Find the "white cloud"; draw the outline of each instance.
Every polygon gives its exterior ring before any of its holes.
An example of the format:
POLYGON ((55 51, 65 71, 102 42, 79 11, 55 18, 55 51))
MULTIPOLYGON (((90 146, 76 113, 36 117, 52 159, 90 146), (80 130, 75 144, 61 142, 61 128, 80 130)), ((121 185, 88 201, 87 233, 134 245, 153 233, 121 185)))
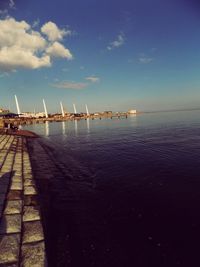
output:
POLYGON ((66 59, 71 60, 73 57, 69 50, 63 46, 63 45, 58 42, 54 42, 51 46, 46 49, 46 53, 53 57, 57 57, 68 58, 66 59))
POLYGON ((88 76, 90 77, 86 77, 85 80, 89 81, 87 82, 83 82, 67 81, 60 81, 60 82, 53 80, 57 83, 51 84, 52 87, 63 89, 71 89, 78 90, 83 89, 87 87, 92 83, 98 82, 101 80, 98 77, 94 76, 88 76))
POLYGON ((11 71, 15 69, 20 68, 35 69, 43 67, 48 67, 52 65, 52 57, 59 57, 68 59, 72 59, 72 55, 70 51, 57 41, 53 43, 45 39, 39 31, 35 31, 26 21, 17 21, 13 18, 9 17, 5 17, 7 18, 0 20, 0 71, 11 71))
POLYGON ((90 77, 86 77, 85 79, 93 83, 99 82, 100 80, 100 78, 95 76, 88 76, 90 77))
POLYGON ((41 31, 42 33, 46 35, 49 40, 53 42, 53 41, 62 40, 65 35, 71 35, 71 31, 70 30, 60 29, 58 28, 56 24, 50 21, 48 22, 42 26, 41 31))
POLYGON ((50 57, 47 55, 43 55, 45 56, 38 57, 30 50, 28 51, 16 46, 13 46, 9 48, 5 47, 0 50, 0 68, 4 70, 8 70, 8 71, 16 68, 20 68, 35 69, 42 67, 47 67, 51 66, 50 57))
POLYGON ((67 81, 62 81, 62 82, 50 85, 52 86, 60 89, 73 89, 78 90, 83 89, 89 85, 86 83, 81 82, 67 81))
POLYGON ((42 37, 40 33, 32 30, 31 29, 30 25, 28 24, 24 21, 18 22, 13 19, 13 18, 9 18, 5 20, 0 20, 0 48, 4 48, 5 47, 7 48, 15 46, 15 47, 19 47, 25 50, 27 49, 33 51, 44 49, 46 45, 46 40, 42 37))
POLYGON ((122 33, 118 35, 116 39, 117 40, 115 40, 108 45, 110 46, 107 46, 108 51, 109 50, 113 50, 111 49, 117 48, 123 45, 125 41, 124 38, 124 34, 122 33))
POLYGON ((140 63, 145 64, 151 63, 153 60, 153 58, 142 56, 144 57, 140 57, 139 60, 140 63))

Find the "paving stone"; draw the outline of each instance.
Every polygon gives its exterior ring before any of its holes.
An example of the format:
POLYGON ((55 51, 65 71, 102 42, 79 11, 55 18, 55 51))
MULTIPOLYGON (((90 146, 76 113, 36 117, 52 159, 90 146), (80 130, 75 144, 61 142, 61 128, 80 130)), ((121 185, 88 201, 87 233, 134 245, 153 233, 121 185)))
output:
POLYGON ((13 166, 13 170, 16 172, 22 172, 22 168, 20 167, 13 166))
POLYGON ((24 163, 24 173, 28 173, 26 174, 31 173, 32 173, 32 169, 30 165, 28 163, 27 167, 24 163))
POLYGON ((32 221, 39 220, 41 219, 40 214, 39 206, 24 206, 23 219, 24 222, 28 221, 32 221))
POLYGON ((40 210, 38 199, 37 190, 34 179, 29 154, 26 145, 26 139, 22 139, 21 137, 14 137, 10 136, 5 138, 3 143, 0 138, 0 169, 1 167, 0 176, 0 266, 12 267, 23 266, 28 267, 32 266, 39 267, 47 266, 45 254, 45 249, 43 229, 41 221, 40 210), (7 194, 9 182, 10 184, 10 190, 7 194), (23 245, 20 250, 21 237, 23 245), (22 218, 23 220, 23 236, 22 233, 22 218), (20 263, 19 260, 19 255, 21 255, 20 263), (8 149, 12 149, 7 154, 8 149), (8 203, 4 203, 6 199, 8 203))
POLYGON ((20 214, 22 211, 22 200, 9 200, 8 202, 7 200, 6 206, 4 212, 4 214, 20 214))
MULTIPOLYGON (((9 263, 13 264, 18 261, 19 255, 20 239, 20 235, 18 234, 11 234, 13 235, 8 235, 0 236, 0 266, 13 266, 9 264, 9 263), (8 264, 10 265, 7 265, 8 264)), ((16 265, 12 265, 14 266, 16 265)))
POLYGON ((28 164, 24 163, 24 171, 25 173, 33 171, 32 170, 31 166, 28 162, 28 164))
POLYGON ((16 154, 15 163, 17 164, 18 162, 18 164, 22 162, 21 148, 18 146, 17 153, 16 154))
POLYGON ((24 179, 33 179, 33 175, 31 174, 24 174, 24 179))
POLYGON ((40 241, 44 240, 43 228, 42 227, 41 221, 34 221, 32 222, 25 222, 23 223, 23 227, 24 231, 22 240, 23 244, 25 243, 29 243, 33 242, 40 241))
MULTIPOLYGON (((30 169, 31 170, 24 169, 24 175, 31 175, 32 174, 32 170, 30 169)), ((24 168, 26 168, 25 166, 24 168)))
POLYGON ((22 173, 22 172, 21 168, 17 168, 13 167, 13 171, 16 173, 22 173))
POLYGON ((21 255, 22 257, 20 266, 27 267, 46 267, 47 265, 47 263, 45 255, 45 246, 44 242, 36 242, 38 243, 30 244, 24 244, 22 247, 22 253, 21 255))
POLYGON ((23 189, 23 185, 22 182, 12 182, 10 188, 12 190, 22 190, 23 189))
POLYGON ((15 156, 14 165, 13 166, 19 169, 22 169, 23 163, 22 156, 22 152, 18 151, 15 156))
POLYGON ((15 171, 15 176, 19 176, 22 177, 22 171, 15 171))
POLYGON ((23 181, 22 177, 20 176, 13 176, 12 178, 12 182, 17 183, 22 183, 23 181))
POLYGON ((21 215, 16 214, 14 215, 3 215, 0 224, 0 234, 17 233, 21 232, 21 215))
POLYGON ((22 168, 22 160, 20 155, 18 158, 15 158, 14 165, 15 166, 19 168, 22 168))
MULTIPOLYGON (((1 169, 1 170, 3 173, 7 173, 10 172, 12 165, 11 165, 7 167, 6 168, 4 164, 2 168, 1 169)), ((12 161, 12 159, 9 160, 12 161)))
POLYGON ((12 165, 6 168, 3 166, 1 170, 3 174, 4 173, 5 174, 6 173, 10 173, 10 172, 12 169, 12 165))
POLYGON ((24 185, 25 187, 28 186, 35 186, 35 181, 32 179, 25 179, 24 181, 24 185))
POLYGON ((36 187, 34 186, 27 186, 25 187, 24 188, 24 195, 36 195, 37 194, 36 187))
POLYGON ((29 206, 38 206, 39 205, 38 196, 36 195, 25 195, 24 198, 24 205, 29 206))
POLYGON ((24 163, 24 172, 27 173, 31 171, 32 171, 30 163, 24 163))
POLYGON ((22 198, 22 191, 20 190, 10 190, 7 196, 7 199, 12 200, 21 200, 22 198))

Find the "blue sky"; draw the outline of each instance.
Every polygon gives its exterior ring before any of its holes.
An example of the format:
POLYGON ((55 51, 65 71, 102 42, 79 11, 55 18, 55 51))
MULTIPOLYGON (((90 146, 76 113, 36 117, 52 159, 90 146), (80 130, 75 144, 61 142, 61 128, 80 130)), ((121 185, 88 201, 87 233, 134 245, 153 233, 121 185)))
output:
POLYGON ((59 103, 62 99, 65 110, 73 111, 72 103, 76 103, 77 111, 83 111, 86 103, 91 111, 111 110, 118 111, 133 109, 144 110, 154 110, 192 108, 200 107, 200 6, 197 1, 177 0, 172 1, 156 0, 101 0, 96 1, 92 0, 63 0, 51 1, 9 0, 0 2, 0 106, 7 107, 15 111, 14 93, 18 96, 22 111, 43 110, 42 99, 45 98, 49 113, 59 111, 59 103))

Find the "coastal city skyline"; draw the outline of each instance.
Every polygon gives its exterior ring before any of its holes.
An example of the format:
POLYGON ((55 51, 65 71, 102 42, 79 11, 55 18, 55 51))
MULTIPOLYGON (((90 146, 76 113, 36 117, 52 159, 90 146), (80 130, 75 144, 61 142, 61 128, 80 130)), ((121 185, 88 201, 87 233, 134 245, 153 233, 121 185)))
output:
POLYGON ((0 2, 0 60, 1 106, 16 111, 14 95, 17 95, 22 111, 43 111, 42 99, 45 98, 50 113, 58 112, 60 100, 69 111, 73 110, 72 103, 76 103, 80 110, 85 110, 86 103, 92 112, 103 110, 123 111, 134 109, 145 111, 152 110, 184 109, 200 107, 199 53, 200 33, 199 5, 194 1, 170 1, 162 3, 157 0, 129 1, 98 1, 94 3, 90 0, 82 1, 67 1, 61 0, 54 2, 43 1, 39 2, 10 0, 0 2))

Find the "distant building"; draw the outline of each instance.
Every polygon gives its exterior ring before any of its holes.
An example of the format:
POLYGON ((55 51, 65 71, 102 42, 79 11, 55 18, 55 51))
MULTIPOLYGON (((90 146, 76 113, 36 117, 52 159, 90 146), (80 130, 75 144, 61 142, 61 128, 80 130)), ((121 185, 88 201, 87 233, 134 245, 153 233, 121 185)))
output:
POLYGON ((36 113, 35 114, 35 118, 41 118, 46 117, 46 116, 45 112, 38 112, 36 113))
POLYGON ((136 114, 137 112, 137 110, 129 110, 128 113, 131 114, 136 114))
POLYGON ((22 112, 20 116, 26 118, 41 118, 45 117, 45 112, 36 112, 38 113, 32 112, 22 112))
POLYGON ((0 108, 0 113, 9 113, 10 111, 6 109, 0 108))
POLYGON ((112 111, 104 111, 103 114, 106 115, 112 115, 112 111))

